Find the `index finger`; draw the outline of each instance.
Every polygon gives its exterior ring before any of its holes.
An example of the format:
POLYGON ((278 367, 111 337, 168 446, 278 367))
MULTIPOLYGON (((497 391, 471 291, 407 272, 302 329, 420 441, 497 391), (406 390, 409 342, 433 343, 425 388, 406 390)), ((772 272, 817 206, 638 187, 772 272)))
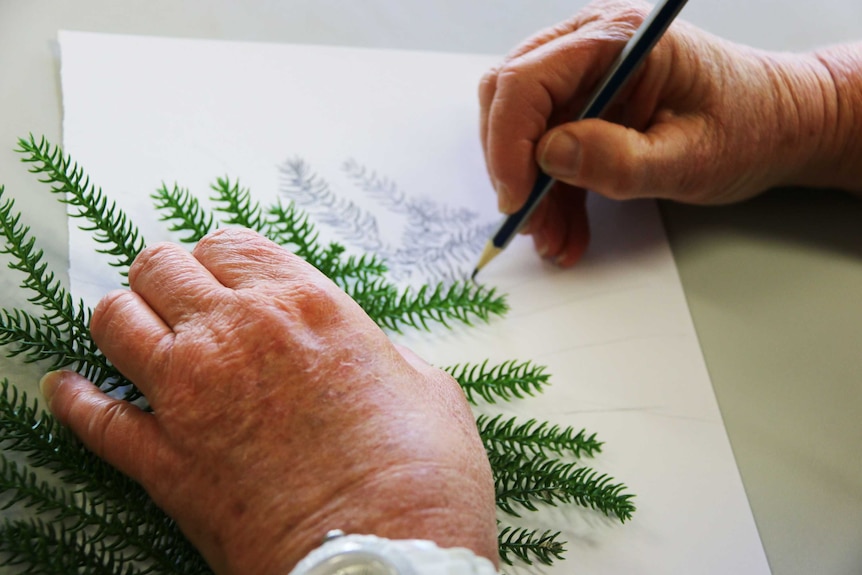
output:
POLYGON ((480 117, 480 140, 487 160, 487 142, 489 113, 497 89, 497 79, 501 69, 509 63, 559 37, 572 33, 592 18, 591 16, 582 12, 572 18, 561 23, 542 30, 523 42, 505 56, 501 63, 484 74, 480 82, 479 89, 480 117))
POLYGON ((487 104, 487 118, 484 122, 486 159, 489 174, 500 196, 501 210, 508 212, 516 211, 523 204, 537 175, 535 155, 537 143, 554 122, 572 120, 564 114, 583 106, 590 94, 636 27, 637 21, 633 18, 613 21, 590 21, 571 33, 556 38, 503 64, 496 73, 493 95, 487 104))

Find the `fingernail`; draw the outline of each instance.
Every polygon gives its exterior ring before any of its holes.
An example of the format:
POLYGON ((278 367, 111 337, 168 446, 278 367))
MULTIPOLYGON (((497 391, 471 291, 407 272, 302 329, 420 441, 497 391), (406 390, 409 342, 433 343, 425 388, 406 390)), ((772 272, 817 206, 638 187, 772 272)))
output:
POLYGON ((60 382, 60 379, 62 375, 60 371, 53 371, 45 374, 40 380, 39 385, 41 393, 45 399, 47 404, 50 406, 51 400, 60 382))
POLYGON ((498 199, 498 208, 501 213, 510 213, 515 211, 512 205, 512 199, 508 187, 498 182, 495 187, 498 199))
POLYGON ((581 159, 581 147, 577 139, 564 130, 560 129, 552 133, 545 146, 539 162, 540 166, 545 173, 553 177, 570 177, 576 175, 579 171, 581 159))
POLYGON ((545 258, 549 250, 549 244, 544 234, 538 234, 534 236, 535 249, 540 258, 545 258))

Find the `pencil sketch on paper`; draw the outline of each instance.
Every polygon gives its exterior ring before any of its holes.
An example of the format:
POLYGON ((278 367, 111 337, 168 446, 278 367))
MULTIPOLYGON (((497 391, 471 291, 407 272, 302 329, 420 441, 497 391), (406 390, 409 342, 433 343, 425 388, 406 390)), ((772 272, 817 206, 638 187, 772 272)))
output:
POLYGON ((463 208, 453 207, 432 199, 411 196, 400 189, 396 182, 369 169, 352 159, 345 161, 340 168, 345 179, 367 199, 374 203, 375 208, 370 211, 351 199, 349 194, 339 194, 327 180, 316 174, 302 158, 293 157, 279 166, 280 181, 279 192, 310 214, 318 225, 328 227, 342 241, 355 248, 378 255, 386 262, 393 280, 413 282, 440 281, 446 283, 467 279, 484 245, 498 223, 480 221, 479 213, 463 208), (380 218, 376 214, 384 212, 400 220, 401 230, 393 240, 391 230, 383 230, 380 218))

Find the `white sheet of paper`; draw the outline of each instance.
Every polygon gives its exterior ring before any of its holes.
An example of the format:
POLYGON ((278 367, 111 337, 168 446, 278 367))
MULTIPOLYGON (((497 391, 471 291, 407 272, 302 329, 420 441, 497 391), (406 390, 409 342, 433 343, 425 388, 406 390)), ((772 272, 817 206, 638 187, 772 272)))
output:
MULTIPOLYGON (((149 243, 171 238, 157 220, 149 195, 163 182, 185 186, 204 199, 217 176, 237 177, 264 204, 279 195, 281 165, 298 157, 329 183, 331 191, 370 211, 383 241, 397 248, 404 219, 391 209, 370 203, 343 171, 348 160, 394 182, 406 198, 423 199, 439 207, 472 209, 477 226, 498 222, 493 194, 484 169, 478 136, 477 80, 497 59, 483 56, 133 37, 61 32, 65 147, 111 198, 135 220, 149 243)), ((399 338, 437 366, 469 361, 531 360, 548 367, 554 385, 543 395, 495 407, 508 413, 586 428, 607 443, 602 454, 588 463, 624 482, 636 495, 637 513, 625 526, 591 511, 553 509, 523 516, 523 524, 562 530, 568 541, 568 560, 538 572, 608 574, 769 573, 768 566, 732 454, 656 206, 651 202, 616 203, 590 198, 594 240, 584 262, 567 272, 541 262, 523 237, 483 271, 481 279, 508 294, 511 310, 505 318, 472 328, 408 334, 399 338)), ((92 303, 120 282, 104 258, 93 256, 94 242, 70 224, 70 274, 73 292, 92 303)), ((469 272, 475 260, 457 264, 469 272)), ((337 234, 324 226, 321 231, 337 240, 337 234)))

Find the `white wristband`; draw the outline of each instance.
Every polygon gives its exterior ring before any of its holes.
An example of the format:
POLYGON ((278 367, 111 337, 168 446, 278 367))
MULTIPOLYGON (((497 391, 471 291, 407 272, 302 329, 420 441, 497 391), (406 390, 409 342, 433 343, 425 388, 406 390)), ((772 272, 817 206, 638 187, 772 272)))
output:
POLYGON ((488 559, 478 556, 467 548, 441 548, 431 541, 423 540, 391 540, 369 535, 344 535, 339 532, 330 532, 324 544, 311 552, 293 568, 290 575, 349 575, 355 573, 371 575, 497 575, 494 565, 488 559))

